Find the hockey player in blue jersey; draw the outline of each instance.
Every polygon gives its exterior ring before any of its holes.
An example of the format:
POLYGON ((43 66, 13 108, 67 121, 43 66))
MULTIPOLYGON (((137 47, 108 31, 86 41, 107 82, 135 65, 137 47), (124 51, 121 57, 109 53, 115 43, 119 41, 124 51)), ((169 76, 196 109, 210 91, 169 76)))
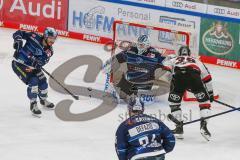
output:
POLYGON ((151 90, 154 83, 157 78, 155 70, 162 67, 162 61, 166 58, 160 54, 155 48, 151 47, 149 37, 146 35, 141 35, 138 39, 136 44, 134 44, 128 48, 113 56, 110 61, 106 61, 111 65, 111 71, 113 74, 113 83, 115 88, 119 94, 121 99, 127 99, 127 97, 133 94, 137 94, 139 89, 144 90, 151 90))
POLYGON ((48 92, 48 85, 47 80, 44 74, 41 69, 44 65, 48 63, 50 58, 53 54, 53 50, 52 46, 57 38, 57 33, 55 29, 50 27, 47 27, 42 35, 34 32, 29 32, 18 30, 13 35, 14 42, 13 47, 15 49, 14 58, 12 62, 12 68, 16 75, 27 85, 28 85, 27 90, 27 95, 30 100, 30 109, 34 115, 41 116, 41 110, 38 108, 37 101, 38 96, 40 100, 40 104, 50 109, 54 109, 54 104, 47 100, 48 92), (23 40, 25 40, 25 44, 23 46, 23 40))
POLYGON ((119 160, 165 160, 165 154, 172 151, 175 145, 175 138, 173 134, 169 128, 165 124, 159 120, 153 117, 143 114, 144 110, 144 105, 142 102, 138 103, 130 98, 130 101, 128 105, 130 118, 124 121, 118 128, 116 134, 116 141, 115 146, 116 150, 119 160))

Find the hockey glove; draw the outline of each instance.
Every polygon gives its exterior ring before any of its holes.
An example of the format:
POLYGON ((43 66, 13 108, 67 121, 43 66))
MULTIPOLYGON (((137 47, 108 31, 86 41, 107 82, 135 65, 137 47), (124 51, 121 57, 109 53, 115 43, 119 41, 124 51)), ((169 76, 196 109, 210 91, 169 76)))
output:
POLYGON ((43 65, 43 63, 35 57, 31 57, 32 62, 32 66, 37 69, 41 69, 43 65))
POLYGON ((16 39, 15 41, 14 39, 13 47, 17 52, 22 48, 23 44, 23 43, 22 39, 16 39))
POLYGON ((214 95, 213 91, 208 91, 210 103, 211 102, 215 101, 214 100, 214 95))

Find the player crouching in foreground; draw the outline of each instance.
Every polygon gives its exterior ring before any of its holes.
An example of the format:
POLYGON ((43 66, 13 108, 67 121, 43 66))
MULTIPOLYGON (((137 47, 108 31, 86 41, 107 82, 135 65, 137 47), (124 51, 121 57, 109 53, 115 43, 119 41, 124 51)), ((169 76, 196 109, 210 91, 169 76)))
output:
POLYGON ((141 102, 136 104, 136 100, 131 99, 128 105, 129 113, 130 118, 123 122, 118 128, 116 134, 116 142, 115 144, 116 150, 119 160, 165 160, 165 154, 172 151, 175 145, 175 138, 172 132, 164 123, 157 119, 153 117, 143 114, 144 110, 144 104, 141 102))
POLYGON ((50 109, 54 109, 54 104, 48 101, 47 98, 48 91, 48 86, 47 79, 41 69, 44 65, 48 63, 50 58, 53 54, 53 50, 52 46, 57 38, 57 31, 53 28, 47 27, 44 32, 43 36, 38 34, 34 32, 27 32, 19 30, 14 33, 13 36, 14 42, 13 46, 15 50, 14 56, 14 60, 12 62, 12 68, 16 75, 28 86, 27 91, 27 95, 30 100, 30 109, 33 114, 37 116, 41 116, 41 111, 37 105, 37 96, 40 100, 40 104, 50 109), (23 47, 23 40, 27 41, 23 47))
MULTIPOLYGON (((199 103, 200 113, 201 119, 210 115, 211 102, 214 100, 213 94, 212 81, 211 75, 208 70, 206 66, 198 59, 191 56, 190 48, 186 46, 183 46, 179 49, 178 56, 174 58, 167 62, 166 67, 172 71, 172 78, 170 88, 169 98, 168 98, 172 116, 182 124, 180 125, 176 125, 176 129, 172 131, 175 133, 178 138, 183 138, 183 130, 182 111, 180 107, 183 95, 186 90, 191 91, 194 95, 199 103)), ((207 125, 207 120, 202 119, 200 126, 200 131, 204 138, 208 140, 212 136, 208 130, 207 125)))

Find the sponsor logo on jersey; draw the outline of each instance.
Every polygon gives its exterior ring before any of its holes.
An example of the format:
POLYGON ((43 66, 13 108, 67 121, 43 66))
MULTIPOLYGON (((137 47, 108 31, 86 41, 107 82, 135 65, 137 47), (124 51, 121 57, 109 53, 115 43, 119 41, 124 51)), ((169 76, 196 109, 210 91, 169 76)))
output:
POLYGON ((73 26, 77 26, 81 28, 85 28, 89 30, 94 30, 106 32, 111 32, 114 20, 114 17, 109 17, 105 15, 105 8, 101 6, 97 6, 93 8, 92 8, 86 13, 80 11, 80 12, 73 10, 73 21, 72 19, 73 26))
POLYGON ((10 12, 19 11, 23 13, 24 15, 39 16, 39 17, 42 16, 46 18, 53 19, 61 19, 61 8, 62 2, 59 0, 53 0, 49 3, 44 4, 43 2, 35 2, 19 0, 14 0, 13 4, 11 5, 10 12))
POLYGON ((181 97, 175 94, 170 94, 170 98, 175 101, 179 101, 181 98, 181 97))
POLYGON ((203 99, 205 97, 205 93, 203 92, 199 92, 201 93, 197 93, 195 96, 198 98, 196 99, 203 99))
POLYGON ((234 47, 234 41, 232 35, 228 32, 227 23, 226 21, 223 25, 223 23, 219 21, 215 22, 214 22, 210 29, 207 30, 202 37, 203 45, 206 49, 208 51, 213 54, 218 55, 225 55, 229 53, 234 47))
POLYGON ((4 1, 2 0, 0 0, 0 11, 2 9, 4 1))

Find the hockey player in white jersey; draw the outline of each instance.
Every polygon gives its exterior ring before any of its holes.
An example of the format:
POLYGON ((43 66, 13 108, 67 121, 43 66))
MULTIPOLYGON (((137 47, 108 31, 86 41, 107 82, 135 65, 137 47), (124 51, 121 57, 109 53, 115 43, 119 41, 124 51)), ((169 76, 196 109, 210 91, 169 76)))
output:
POLYGON ((192 56, 189 47, 183 45, 178 52, 178 56, 164 63, 165 67, 172 72, 172 78, 170 88, 169 98, 168 99, 171 111, 172 116, 180 122, 181 122, 181 126, 176 124, 176 128, 173 131, 175 135, 179 138, 183 138, 183 133, 184 133, 183 129, 182 112, 181 108, 180 108, 183 95, 185 91, 189 91, 193 93, 199 103, 200 113, 201 118, 202 118, 200 126, 200 131, 204 138, 208 139, 212 136, 208 130, 207 125, 208 121, 203 118, 210 115, 211 102, 214 100, 211 75, 206 67, 199 59, 192 56))

